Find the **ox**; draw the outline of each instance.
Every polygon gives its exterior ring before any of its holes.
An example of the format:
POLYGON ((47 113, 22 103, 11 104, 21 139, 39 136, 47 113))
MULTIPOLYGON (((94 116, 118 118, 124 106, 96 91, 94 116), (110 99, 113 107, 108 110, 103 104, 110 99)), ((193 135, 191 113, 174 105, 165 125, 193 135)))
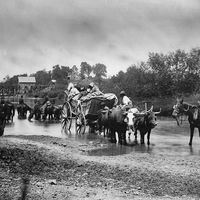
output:
POLYGON ((199 134, 200 137, 200 112, 199 108, 195 105, 192 105, 182 101, 184 100, 182 99, 177 99, 176 105, 173 106, 173 110, 172 117, 174 117, 176 120, 178 125, 180 126, 179 119, 179 115, 184 114, 188 116, 188 120, 190 125, 190 136, 189 145, 192 146, 192 142, 194 133, 194 129, 197 128, 198 128, 199 134))
POLYGON ((124 112, 120 107, 115 107, 110 111, 109 116, 109 120, 110 138, 111 142, 117 143, 116 142, 116 138, 115 134, 116 132, 118 133, 119 143, 122 144, 126 144, 126 137, 127 123, 125 121, 126 114, 124 112))
POLYGON ((137 116, 141 116, 139 115, 143 116, 144 115, 138 112, 140 111, 136 108, 132 108, 130 109, 126 112, 126 113, 124 121, 127 123, 127 130, 129 135, 129 139, 132 132, 134 132, 135 128, 134 130, 134 124, 136 117, 137 116))
POLYGON ((109 108, 106 105, 104 108, 99 111, 98 116, 98 122, 97 120, 98 128, 100 133, 103 133, 104 137, 107 136, 108 136, 109 130, 109 116, 111 112, 109 108))
POLYGON ((133 114, 136 116, 134 123, 134 127, 135 131, 134 136, 135 134, 135 140, 137 143, 137 131, 141 132, 140 133, 140 140, 141 144, 144 144, 145 142, 144 137, 147 133, 147 144, 150 145, 150 138, 151 130, 155 127, 157 126, 157 119, 156 115, 160 113, 161 112, 161 108, 159 112, 153 112, 153 105, 150 110, 149 110, 144 113, 137 113, 133 114))
POLYGON ((136 112, 139 116, 140 115, 138 109, 136 108, 129 109, 129 111, 126 111, 120 108, 120 107, 116 107, 111 110, 107 111, 106 110, 103 117, 104 121, 104 125, 110 132, 111 143, 112 142, 116 142, 116 138, 115 134, 116 132, 118 133, 119 143, 122 144, 126 144, 126 132, 128 131, 130 137, 131 132, 134 132, 134 124, 135 116, 136 112))

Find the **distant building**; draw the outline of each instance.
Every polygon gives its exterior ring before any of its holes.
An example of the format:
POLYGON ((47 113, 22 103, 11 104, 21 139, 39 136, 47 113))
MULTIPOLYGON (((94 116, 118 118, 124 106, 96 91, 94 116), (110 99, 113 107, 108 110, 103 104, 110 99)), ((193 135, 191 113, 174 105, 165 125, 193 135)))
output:
POLYGON ((19 89, 19 93, 25 94, 27 93, 35 86, 36 82, 35 77, 18 77, 18 83, 19 89))

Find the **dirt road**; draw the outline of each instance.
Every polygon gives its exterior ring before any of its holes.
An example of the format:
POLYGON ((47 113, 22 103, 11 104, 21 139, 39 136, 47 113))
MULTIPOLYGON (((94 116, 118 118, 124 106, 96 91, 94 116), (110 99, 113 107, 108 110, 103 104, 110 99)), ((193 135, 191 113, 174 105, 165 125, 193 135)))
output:
POLYGON ((85 142, 68 138, 64 139, 60 138, 44 136, 5 136, 0 138, 0 199, 5 200, 22 199, 23 190, 27 199, 39 200, 52 199, 57 199, 61 200, 68 199, 76 200, 81 199, 95 200, 126 199, 200 199, 200 161, 198 155, 188 155, 182 154, 179 156, 171 154, 163 156, 162 152, 152 155, 146 146, 142 147, 145 151, 133 151, 127 154, 108 156, 98 156, 97 152, 103 149, 106 151, 112 148, 124 149, 122 146, 113 146, 101 139, 89 142, 85 142))

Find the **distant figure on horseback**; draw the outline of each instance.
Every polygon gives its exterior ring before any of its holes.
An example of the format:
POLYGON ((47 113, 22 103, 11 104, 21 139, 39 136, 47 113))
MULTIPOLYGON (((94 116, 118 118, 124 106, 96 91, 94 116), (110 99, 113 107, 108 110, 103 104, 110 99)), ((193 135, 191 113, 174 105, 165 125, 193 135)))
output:
POLYGON ((23 94, 22 96, 21 94, 21 97, 19 99, 19 104, 24 104, 23 94))
POLYGON ((47 94, 41 106, 41 110, 43 114, 44 114, 46 107, 51 105, 51 103, 49 99, 49 97, 47 94))
POLYGON ((17 106, 18 118, 21 119, 25 119, 27 114, 27 111, 29 111, 30 113, 31 109, 24 101, 23 96, 22 94, 21 97, 19 99, 19 104, 17 106))

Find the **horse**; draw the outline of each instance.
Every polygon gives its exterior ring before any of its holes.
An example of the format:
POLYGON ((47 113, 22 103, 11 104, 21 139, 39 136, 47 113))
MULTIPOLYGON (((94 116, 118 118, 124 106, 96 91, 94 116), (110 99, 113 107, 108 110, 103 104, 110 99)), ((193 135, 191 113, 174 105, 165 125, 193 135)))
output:
POLYGON ((4 100, 1 100, 0 105, 0 136, 2 136, 4 132, 6 121, 6 117, 8 109, 8 105, 6 104, 4 100))
POLYGON ((36 103, 30 113, 28 117, 28 120, 31 121, 31 120, 35 115, 35 120, 41 120, 42 112, 41 106, 42 107, 40 103, 41 102, 36 102, 36 103))
POLYGON ((43 120, 49 119, 47 120, 53 120, 54 118, 54 107, 50 101, 48 101, 45 108, 44 109, 43 120))
POLYGON ((60 120, 61 119, 62 109, 62 105, 56 105, 58 106, 54 106, 54 112, 53 110, 54 116, 55 121, 56 120, 60 120))
POLYGON ((15 114, 15 108, 14 104, 8 101, 6 101, 7 107, 6 122, 7 123, 11 122, 12 123, 13 122, 13 118, 15 114))
POLYGON ((31 111, 31 106, 30 108, 27 104, 23 103, 24 104, 18 104, 17 106, 18 118, 21 119, 26 119, 28 110, 30 113, 31 111))
POLYGON ((197 128, 198 128, 199 134, 200 137, 200 110, 198 106, 190 104, 186 102, 183 102, 183 99, 177 99, 177 101, 176 105, 173 106, 173 110, 172 117, 174 117, 177 122, 177 126, 178 124, 180 127, 179 118, 178 120, 179 115, 184 114, 188 116, 188 120, 190 125, 190 136, 189 145, 192 146, 192 142, 194 133, 194 129, 197 128))

